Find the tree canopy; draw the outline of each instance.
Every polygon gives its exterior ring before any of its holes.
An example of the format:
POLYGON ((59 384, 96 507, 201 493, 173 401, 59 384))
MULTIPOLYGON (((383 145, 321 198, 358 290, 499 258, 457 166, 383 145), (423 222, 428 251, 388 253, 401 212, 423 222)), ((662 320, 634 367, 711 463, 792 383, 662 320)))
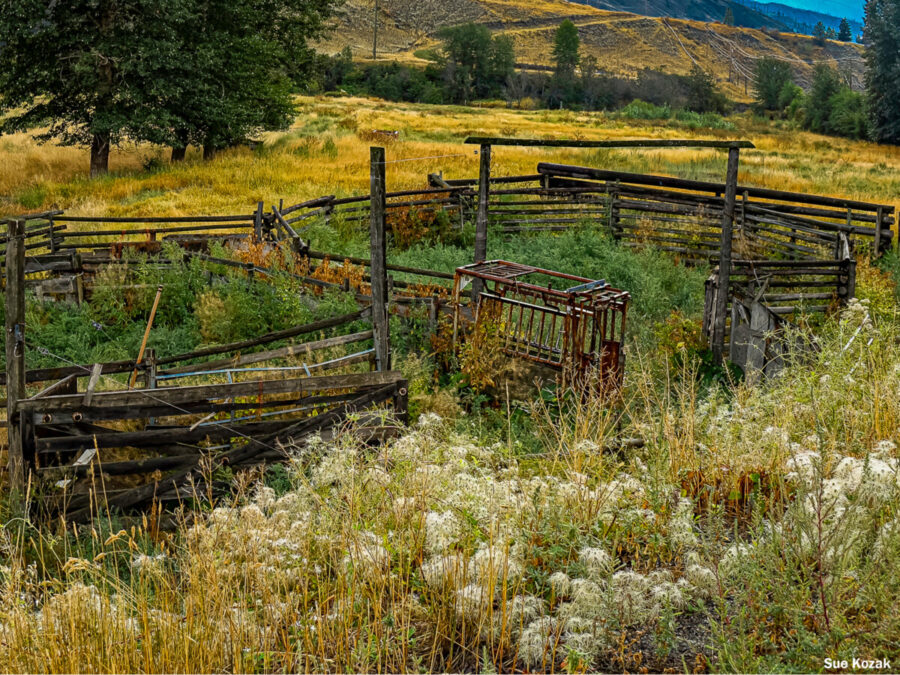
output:
POLYGON ((290 77, 300 77, 312 61, 308 41, 322 34, 337 0, 71 0, 49 3, 39 0, 4 0, 0 6, 0 112, 5 113, 0 132, 22 131, 44 126, 40 140, 56 139, 65 144, 91 144, 91 176, 107 171, 110 146, 125 139, 183 147, 190 142, 221 148, 257 130, 284 127, 291 117, 290 77))
POLYGON ((514 74, 515 57, 512 39, 506 35, 494 36, 486 26, 471 23, 441 30, 439 35, 444 41, 439 63, 443 68, 445 86, 452 100, 459 103, 466 103, 477 97, 487 97, 499 95, 508 78, 514 74))
POLYGON ((839 41, 848 42, 852 42, 852 33, 850 24, 847 18, 842 18, 839 27, 837 38, 839 41))
POLYGON ((757 107, 767 110, 772 110, 778 107, 780 95, 786 84, 792 81, 792 72, 789 64, 781 60, 768 57, 759 60, 756 65, 753 82, 757 107))

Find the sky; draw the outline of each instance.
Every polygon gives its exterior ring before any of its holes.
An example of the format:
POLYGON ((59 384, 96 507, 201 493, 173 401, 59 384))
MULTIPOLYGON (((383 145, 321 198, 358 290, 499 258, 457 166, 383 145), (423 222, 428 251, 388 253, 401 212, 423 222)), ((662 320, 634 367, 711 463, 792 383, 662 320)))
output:
MULTIPOLYGON (((774 0, 786 5, 819 12, 836 16, 854 18, 858 20, 862 20, 864 13, 864 0, 774 0)), ((759 1, 764 2, 767 0, 760 0, 759 1)))

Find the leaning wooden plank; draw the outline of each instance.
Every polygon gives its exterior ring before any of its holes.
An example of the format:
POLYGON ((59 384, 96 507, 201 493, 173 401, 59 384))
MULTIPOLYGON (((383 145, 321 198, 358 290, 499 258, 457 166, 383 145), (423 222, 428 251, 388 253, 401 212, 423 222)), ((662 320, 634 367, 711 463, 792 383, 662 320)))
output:
POLYGON ((71 387, 73 383, 77 381, 77 377, 75 374, 71 374, 58 381, 50 385, 32 397, 35 399, 56 394, 71 387))
POLYGON ((228 368, 309 353, 313 351, 345 345, 371 339, 373 334, 372 329, 361 332, 310 342, 291 345, 278 349, 236 356, 229 358, 177 367, 159 372, 159 375, 181 374, 221 368, 228 368))
POLYGON ((90 378, 85 392, 82 398, 82 406, 90 406, 94 393, 94 391, 98 382, 103 369, 103 363, 95 363, 92 369, 90 378))
POLYGON ((370 312, 367 307, 356 312, 278 331, 256 338, 226 344, 199 350, 192 352, 159 359, 156 365, 162 365, 240 350, 301 335, 318 331, 348 323, 361 319, 370 312))

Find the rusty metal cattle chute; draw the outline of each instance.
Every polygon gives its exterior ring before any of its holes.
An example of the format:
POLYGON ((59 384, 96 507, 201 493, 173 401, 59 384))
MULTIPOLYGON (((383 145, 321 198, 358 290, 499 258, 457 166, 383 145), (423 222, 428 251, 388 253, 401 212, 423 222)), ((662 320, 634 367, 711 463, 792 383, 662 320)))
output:
POLYGON ((490 320, 497 326, 503 350, 506 354, 546 366, 561 372, 566 380, 581 380, 592 373, 598 373, 601 384, 619 386, 624 370, 624 332, 629 293, 613 287, 605 282, 501 260, 493 260, 457 268, 454 281, 454 340, 458 337, 460 321, 468 319, 475 324, 490 320), (467 315, 462 293, 470 283, 477 289, 467 315))

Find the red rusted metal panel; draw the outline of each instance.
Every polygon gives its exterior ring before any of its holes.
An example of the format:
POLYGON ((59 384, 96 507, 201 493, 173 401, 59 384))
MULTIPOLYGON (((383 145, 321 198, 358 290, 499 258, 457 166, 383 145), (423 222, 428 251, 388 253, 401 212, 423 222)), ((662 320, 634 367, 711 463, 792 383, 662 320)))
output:
POLYGON ((561 371, 566 379, 584 379, 599 373, 601 387, 621 385, 624 368, 624 333, 629 293, 611 286, 605 282, 502 260, 492 260, 457 268, 454 283, 454 340, 458 337, 459 323, 465 319, 477 323, 486 316, 498 323, 504 351, 511 356, 542 364, 561 371), (462 291, 475 279, 482 280, 482 291, 466 305, 462 291), (492 311, 482 311, 490 303, 492 311))

